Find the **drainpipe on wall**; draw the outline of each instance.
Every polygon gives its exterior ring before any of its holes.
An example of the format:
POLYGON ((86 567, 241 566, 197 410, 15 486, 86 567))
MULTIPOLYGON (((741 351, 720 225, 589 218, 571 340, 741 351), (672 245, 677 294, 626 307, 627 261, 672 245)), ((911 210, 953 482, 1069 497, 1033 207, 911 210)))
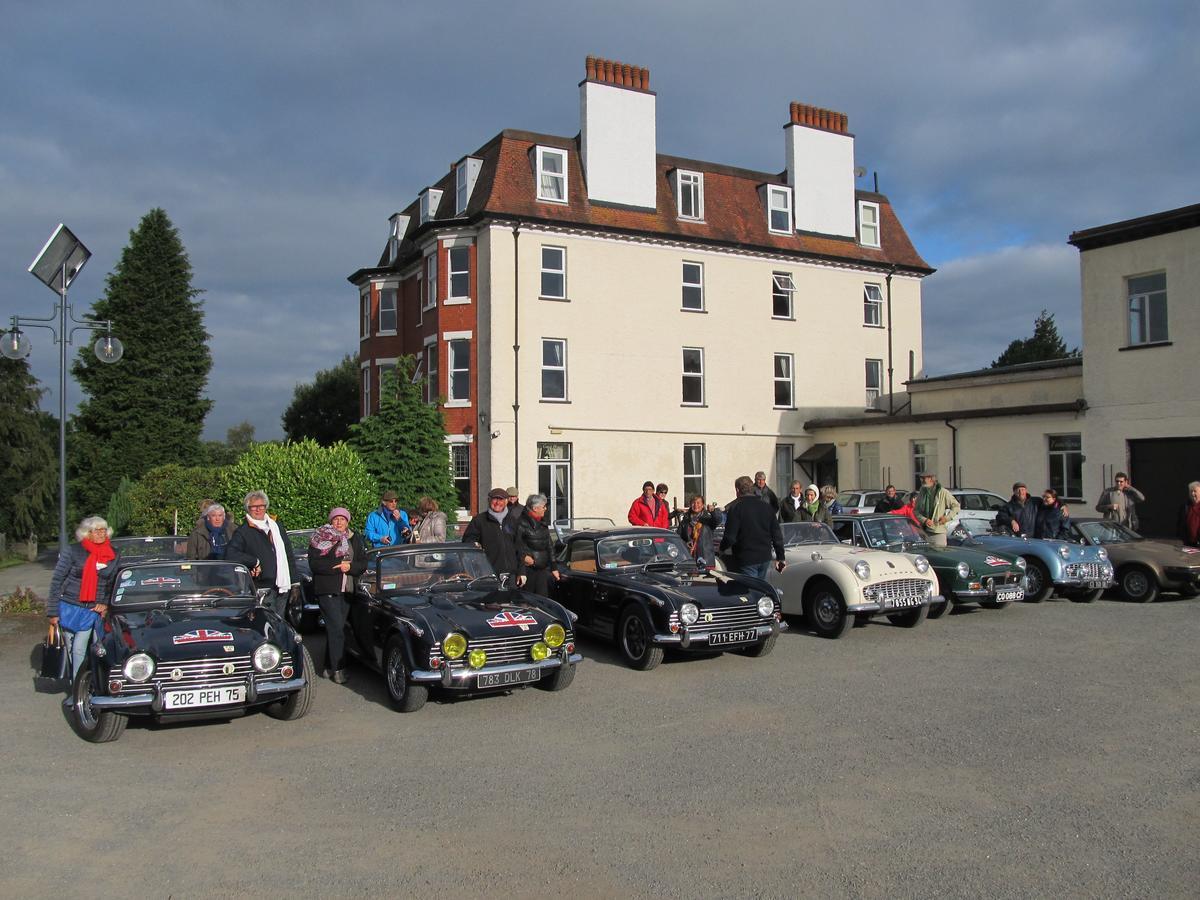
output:
POLYGON ((514 470, 513 483, 519 487, 519 355, 520 348, 519 337, 519 238, 520 222, 518 221, 513 225, 514 248, 514 342, 513 346, 514 388, 514 401, 512 406, 514 417, 514 470))
POLYGON ((892 265, 886 277, 887 330, 889 415, 894 415, 893 349, 891 281, 897 267, 892 265))
POLYGON ((959 489, 958 478, 957 449, 957 435, 958 429, 952 425, 950 419, 945 419, 944 423, 952 432, 952 456, 951 479, 951 490, 959 489))

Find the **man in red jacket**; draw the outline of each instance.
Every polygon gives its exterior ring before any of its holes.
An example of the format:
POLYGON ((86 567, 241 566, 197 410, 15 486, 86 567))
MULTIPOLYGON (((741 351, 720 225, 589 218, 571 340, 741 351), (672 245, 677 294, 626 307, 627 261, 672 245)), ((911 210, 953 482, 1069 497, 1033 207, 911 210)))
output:
POLYGON ((629 524, 640 526, 669 528, 669 506, 666 500, 667 490, 666 485, 661 485, 660 490, 656 493, 654 482, 646 481, 643 486, 643 493, 632 502, 628 515, 629 524))

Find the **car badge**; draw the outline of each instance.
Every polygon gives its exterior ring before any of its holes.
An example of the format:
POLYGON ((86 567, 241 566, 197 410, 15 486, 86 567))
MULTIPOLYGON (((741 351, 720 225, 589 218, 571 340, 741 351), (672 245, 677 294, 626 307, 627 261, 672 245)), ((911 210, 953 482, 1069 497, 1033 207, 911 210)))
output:
POLYGON ((704 621, 707 623, 711 623, 713 620, 713 614, 710 612, 706 612, 703 617, 704 621))
POLYGON ((228 675, 232 675, 235 671, 235 667, 232 662, 228 662, 223 665, 222 670, 223 674, 228 675))
POLYGON ((223 645, 224 652, 231 653, 235 651, 235 645, 223 645))
POLYGON ((179 668, 174 668, 171 672, 170 676, 173 681, 178 681, 182 679, 183 675, 183 671, 179 668))
POLYGON ((986 557, 985 562, 990 566, 998 567, 1003 566, 1008 566, 1009 562, 1005 559, 990 555, 986 557))
POLYGON ((745 596, 740 596, 739 600, 743 603, 747 603, 749 602, 749 598, 745 596))
POLYGON ((504 611, 487 620, 487 624, 493 628, 518 627, 524 632, 529 631, 529 626, 538 624, 536 618, 524 613, 514 613, 510 611, 504 611))
POLYGON ((233 636, 232 633, 205 629, 197 629, 181 635, 177 635, 172 638, 174 644, 178 645, 205 642, 216 642, 232 640, 233 636))

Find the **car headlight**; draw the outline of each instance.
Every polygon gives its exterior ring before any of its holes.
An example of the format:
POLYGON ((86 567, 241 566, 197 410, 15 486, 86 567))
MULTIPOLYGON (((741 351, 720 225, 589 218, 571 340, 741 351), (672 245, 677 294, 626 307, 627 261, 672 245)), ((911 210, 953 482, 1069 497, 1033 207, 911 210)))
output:
POLYGON ((774 601, 770 598, 765 596, 758 599, 757 606, 758 611, 761 617, 768 617, 774 614, 774 601))
POLYGON ((154 660, 148 655, 144 653, 134 653, 125 663, 123 669, 124 676, 131 681, 139 683, 147 681, 152 676, 155 669, 154 660))
POLYGON ((1016 564, 1020 569, 1025 570, 1028 564, 1024 557, 1017 557, 1015 561, 1016 564))
MULTIPOLYGON (((544 641, 537 641, 531 648, 531 657, 535 662, 539 662, 548 658, 551 652, 549 647, 544 641)), ((482 653, 484 651, 478 651, 482 653)))
POLYGON ((444 655, 449 659, 458 659, 462 657, 466 651, 467 645, 466 637, 459 633, 452 633, 445 638, 442 647, 444 655))
POLYGON ((487 655, 485 651, 481 649, 472 649, 468 655, 467 660, 469 667, 476 669, 480 668, 487 662, 487 655))
POLYGON ((556 649, 564 643, 565 639, 565 629, 560 625, 555 623, 548 626, 545 631, 543 638, 548 647, 556 649))
POLYGON ((253 665, 260 672, 268 672, 274 669, 278 666, 281 659, 281 653, 278 647, 269 643, 265 643, 256 648, 253 655, 253 665))
POLYGON ((1108 554, 1105 548, 1099 548, 1098 551, 1099 558, 1103 560, 1108 560, 1108 554))
POLYGON ((860 560, 854 564, 854 571, 857 577, 861 580, 866 581, 870 579, 871 573, 870 566, 866 561, 860 560))
POLYGON ((970 566, 965 561, 961 561, 957 564, 956 569, 957 573, 960 578, 967 578, 970 574, 970 566))
POLYGON ((682 624, 689 626, 695 623, 699 617, 699 612, 696 604, 690 602, 686 602, 680 606, 679 614, 682 624))
POLYGON ((1058 548, 1058 553, 1062 559, 1066 560, 1070 558, 1070 549, 1067 545, 1063 545, 1058 548))
POLYGON ((930 567, 928 559, 921 555, 916 555, 914 562, 914 566, 917 572, 923 574, 927 573, 930 567))

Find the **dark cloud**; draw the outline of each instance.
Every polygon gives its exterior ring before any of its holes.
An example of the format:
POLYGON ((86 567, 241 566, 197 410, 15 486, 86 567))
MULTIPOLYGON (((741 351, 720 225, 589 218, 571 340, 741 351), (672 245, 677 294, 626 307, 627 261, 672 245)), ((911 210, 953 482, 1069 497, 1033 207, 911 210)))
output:
MULTIPOLYGON (((592 52, 649 66, 658 101, 660 151, 767 170, 784 168, 782 126, 793 98, 848 112, 859 164, 876 171, 918 248, 940 272, 926 281, 925 345, 930 372, 986 366, 1014 336, 1026 336, 1039 309, 1051 309, 1069 343, 1078 343, 1078 260, 1064 239, 1071 231, 1200 200, 1200 122, 1192 115, 1200 16, 1194 2, 863 3, 844 5, 611 0, 606 4, 515 3, 159 3, 20 5, 8 10, 0 43, 0 76, 6 88, 0 135, 0 285, 5 312, 48 316, 54 298, 23 271, 57 221, 68 221, 96 254, 72 291, 77 307, 94 300, 140 215, 156 205, 167 209, 189 249, 213 341, 211 437, 246 418, 256 422, 261 436, 274 436, 295 384, 357 349, 355 294, 344 276, 378 257, 388 217, 455 162, 506 126, 574 135, 584 55, 592 52), (254 372, 252 391, 238 375, 254 372)), ((53 348, 35 334, 34 372, 52 388, 57 379, 53 348)))

